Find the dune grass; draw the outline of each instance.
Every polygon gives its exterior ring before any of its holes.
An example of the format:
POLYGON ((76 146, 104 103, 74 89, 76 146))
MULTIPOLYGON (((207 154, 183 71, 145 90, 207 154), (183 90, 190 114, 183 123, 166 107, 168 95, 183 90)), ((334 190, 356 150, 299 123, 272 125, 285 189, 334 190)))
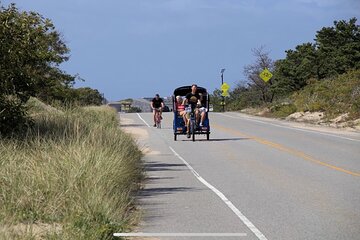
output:
POLYGON ((273 117, 284 118, 295 112, 324 112, 325 116, 325 120, 330 120, 344 114, 348 114, 347 120, 355 120, 360 118, 360 70, 353 70, 341 75, 321 80, 314 80, 303 89, 296 92, 286 99, 281 99, 277 102, 274 102, 270 107, 270 111, 267 116, 273 117))
POLYGON ((325 112, 327 118, 333 118, 345 113, 349 113, 350 119, 355 119, 360 117, 360 70, 353 70, 341 75, 315 82, 306 86, 303 90, 293 94, 292 99, 298 111, 312 111, 310 112, 318 111, 325 112))
POLYGON ((71 109, 60 111, 43 111, 34 115, 34 125, 22 138, 0 139, 0 239, 112 239, 112 233, 127 231, 136 220, 133 194, 139 187, 142 176, 141 153, 132 138, 120 130, 116 114, 112 109, 105 107, 93 107, 71 109))

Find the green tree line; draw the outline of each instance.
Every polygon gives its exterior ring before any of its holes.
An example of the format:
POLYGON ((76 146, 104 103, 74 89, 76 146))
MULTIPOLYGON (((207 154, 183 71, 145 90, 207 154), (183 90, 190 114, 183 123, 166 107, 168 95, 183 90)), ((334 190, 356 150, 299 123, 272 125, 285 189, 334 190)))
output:
POLYGON ((25 104, 31 96, 36 97, 47 103, 57 102, 58 103, 74 103, 82 105, 100 105, 103 100, 103 96, 97 90, 89 88, 82 88, 74 89, 74 83, 80 77, 68 74, 59 68, 60 64, 68 60, 70 50, 66 45, 60 33, 56 30, 54 25, 51 20, 35 12, 19 11, 15 4, 11 4, 7 7, 3 6, 0 1, 0 136, 13 133, 22 129, 28 125, 31 121, 27 116, 25 104))
MULTIPOLYGON (((244 74, 246 79, 237 83, 226 99, 226 106, 227 110, 238 110, 249 107, 270 106, 276 104, 280 101, 292 101, 296 102, 294 98, 301 96, 300 92, 306 90, 310 89, 312 85, 321 85, 323 81, 332 82, 338 78, 345 84, 351 84, 356 90, 360 83, 359 75, 350 72, 360 70, 360 27, 357 23, 357 18, 352 18, 348 21, 344 20, 338 21, 334 21, 334 25, 330 27, 324 27, 316 32, 314 42, 308 42, 297 46, 293 49, 287 50, 285 59, 273 60, 269 57, 269 54, 263 46, 253 50, 253 54, 255 58, 255 62, 244 67, 244 74), (274 74, 270 81, 266 82, 260 79, 259 75, 266 67, 274 74), (344 82, 343 78, 339 76, 346 74, 351 75, 351 83, 344 82)), ((221 110, 221 91, 217 89, 212 95, 215 110, 221 110)), ((339 94, 333 89, 328 89, 332 95, 339 94)), ((355 95, 350 91, 351 96, 355 95)), ((360 109, 353 110, 360 112, 360 109)), ((312 87, 312 89, 317 89, 317 87, 312 87)), ((297 110, 292 107, 292 111, 297 110)))

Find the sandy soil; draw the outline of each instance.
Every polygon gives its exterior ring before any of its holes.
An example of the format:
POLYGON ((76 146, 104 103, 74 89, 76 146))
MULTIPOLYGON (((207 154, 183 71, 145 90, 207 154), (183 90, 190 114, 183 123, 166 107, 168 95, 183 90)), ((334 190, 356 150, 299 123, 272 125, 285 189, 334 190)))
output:
POLYGON ((354 120, 348 120, 348 114, 344 114, 337 117, 328 121, 324 119, 324 112, 297 112, 290 115, 284 120, 280 119, 270 118, 266 116, 269 111, 268 109, 254 109, 250 108, 241 110, 240 112, 248 116, 255 116, 265 120, 267 119, 276 120, 283 122, 290 126, 327 132, 338 133, 360 133, 360 119, 354 120))
POLYGON ((134 124, 134 120, 127 118, 121 117, 120 120, 121 129, 127 133, 133 135, 136 140, 141 140, 139 141, 146 140, 149 136, 148 132, 146 129, 139 127, 139 125, 134 124))

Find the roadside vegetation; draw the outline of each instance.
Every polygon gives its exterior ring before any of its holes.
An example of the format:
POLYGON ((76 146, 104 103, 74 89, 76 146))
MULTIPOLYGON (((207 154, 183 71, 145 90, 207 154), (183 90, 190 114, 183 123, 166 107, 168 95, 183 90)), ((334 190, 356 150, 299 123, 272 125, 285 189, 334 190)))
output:
MULTIPOLYGON (((313 43, 309 42, 297 46, 293 49, 287 50, 285 59, 273 60, 263 46, 252 50, 256 61, 244 67, 245 80, 241 81, 229 92, 230 96, 226 98, 226 110, 241 111, 271 117, 284 118, 296 112, 322 112, 324 117, 323 123, 344 114, 344 120, 355 120, 360 118, 360 30, 356 17, 349 20, 334 21, 334 26, 324 27, 317 32, 313 43), (273 77, 268 82, 264 82, 258 75, 266 68, 273 72, 273 77)), ((215 111, 221 111, 221 91, 217 89, 212 93, 212 101, 215 111)))
POLYGON ((113 239, 113 233, 128 231, 137 221, 137 214, 135 210, 134 197, 142 178, 141 153, 131 136, 121 131, 117 114, 112 108, 95 106, 103 104, 105 100, 98 90, 89 88, 74 88, 75 81, 82 80, 79 76, 68 74, 60 69, 60 64, 68 60, 70 51, 62 37, 50 20, 35 12, 19 11, 14 3, 4 7, 0 0, 0 171, 0 239, 113 239))
MULTIPOLYGON (((0 239, 112 239, 112 233, 129 231, 137 219, 133 197, 143 177, 140 151, 132 138, 120 129, 116 113, 110 108, 97 106, 106 101, 98 90, 89 88, 74 88, 74 83, 82 79, 76 75, 70 75, 60 69, 60 65, 69 59, 70 51, 61 35, 50 20, 35 12, 19 11, 14 3, 4 7, 0 1, 0 188, 0 239)), ((226 110, 267 109, 263 115, 278 117, 285 117, 298 111, 322 111, 330 119, 343 114, 349 119, 360 118, 360 28, 354 17, 348 21, 335 21, 333 27, 325 27, 318 31, 314 43, 306 43, 286 51, 286 59, 276 60, 271 59, 263 46, 253 50, 256 61, 243 69, 247 79, 235 86, 226 101, 226 110), (267 84, 261 80, 258 74, 266 67, 275 75, 267 84)), ((221 109, 221 90, 215 90, 211 97, 215 112, 221 109)), ((139 112, 139 108, 131 108, 131 112, 139 112)))
POLYGON ((316 111, 325 112, 328 119, 331 119, 343 114, 348 114, 348 118, 353 119, 360 118, 360 70, 355 70, 332 78, 328 78, 321 81, 316 81, 313 83, 308 85, 301 91, 295 93, 291 96, 293 104, 295 105, 297 111, 316 111))
POLYGON ((139 184, 142 178, 141 160, 141 153, 130 136, 120 131, 116 113, 109 107, 86 107, 63 109, 59 110, 45 105, 35 99, 31 99, 31 105, 30 112, 33 119, 33 124, 21 138, 12 137, 0 140, 0 239, 112 239, 113 232, 123 232, 127 230, 135 223, 137 218, 134 210, 133 193, 139 188, 139 184))
POLYGON ((87 105, 100 105, 105 100, 98 90, 89 88, 74 88, 73 86, 76 80, 82 80, 78 75, 70 75, 60 69, 60 64, 66 62, 69 58, 70 49, 66 45, 61 35, 56 29, 51 20, 44 17, 38 13, 34 12, 19 11, 14 3, 6 7, 0 2, 0 80, 0 136, 7 136, 25 131, 31 122, 27 113, 26 104, 30 97, 35 97, 48 104, 53 104, 62 105, 66 104, 86 106, 87 105))

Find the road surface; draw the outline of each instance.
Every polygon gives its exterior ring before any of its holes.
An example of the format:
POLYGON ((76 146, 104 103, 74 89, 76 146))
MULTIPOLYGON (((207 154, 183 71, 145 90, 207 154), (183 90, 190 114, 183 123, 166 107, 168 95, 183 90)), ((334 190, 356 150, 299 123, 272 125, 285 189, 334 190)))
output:
POLYGON ((172 120, 172 113, 164 113, 163 129, 154 129, 151 113, 129 114, 121 114, 122 129, 132 133, 145 154, 144 160, 147 176, 145 185, 138 198, 143 218, 137 231, 145 239, 305 239, 360 239, 360 133, 306 127, 302 125, 281 121, 247 116, 239 113, 210 113, 211 136, 208 142, 205 136, 196 136, 197 140, 193 142, 184 136, 179 136, 177 141, 173 141, 172 120))

